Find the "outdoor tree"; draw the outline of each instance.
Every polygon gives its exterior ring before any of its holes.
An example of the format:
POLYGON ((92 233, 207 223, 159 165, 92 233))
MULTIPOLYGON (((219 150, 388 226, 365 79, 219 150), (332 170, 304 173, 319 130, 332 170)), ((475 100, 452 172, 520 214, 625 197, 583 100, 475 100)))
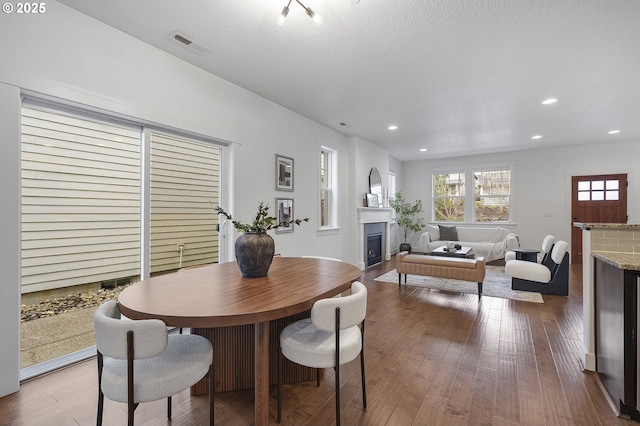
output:
POLYGON ((449 181, 449 174, 438 174, 433 177, 434 202, 435 210, 435 221, 462 221, 464 218, 464 200, 460 195, 460 186, 465 184, 451 185, 449 181))

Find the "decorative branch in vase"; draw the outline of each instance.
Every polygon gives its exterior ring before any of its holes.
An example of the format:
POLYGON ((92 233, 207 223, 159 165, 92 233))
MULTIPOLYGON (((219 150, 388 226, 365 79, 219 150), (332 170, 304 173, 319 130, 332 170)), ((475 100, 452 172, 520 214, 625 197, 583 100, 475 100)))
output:
POLYGON ((416 218, 415 216, 419 213, 423 212, 423 205, 421 200, 419 199, 412 203, 406 200, 405 199, 401 191, 397 191, 394 198, 390 199, 389 203, 396 213, 396 223, 402 228, 403 234, 403 242, 398 250, 411 252, 411 245, 407 241, 408 236, 414 232, 418 232, 426 226, 422 217, 416 218))
POLYGON ((296 225, 300 225, 304 222, 308 222, 310 218, 298 219, 293 219, 287 222, 281 222, 275 217, 269 215, 269 206, 261 201, 256 214, 252 223, 243 223, 232 218, 232 216, 219 206, 215 208, 216 213, 223 216, 232 222, 236 230, 244 232, 238 238, 235 243, 235 251, 237 264, 243 276, 247 278, 266 276, 274 256, 275 250, 275 246, 273 238, 267 234, 269 230, 296 225))

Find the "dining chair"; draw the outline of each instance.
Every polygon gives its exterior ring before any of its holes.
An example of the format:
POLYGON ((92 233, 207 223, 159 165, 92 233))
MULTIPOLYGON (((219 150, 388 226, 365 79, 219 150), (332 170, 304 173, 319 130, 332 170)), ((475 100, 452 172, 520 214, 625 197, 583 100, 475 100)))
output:
POLYGON ((331 260, 335 261, 342 262, 341 260, 336 258, 330 257, 321 256, 309 255, 303 255, 302 258, 311 258, 318 259, 331 260))
POLYGON ((98 400, 97 425, 102 425, 105 394, 112 401, 127 403, 128 425, 134 426, 134 412, 139 403, 154 401, 167 398, 167 417, 171 420, 171 397, 195 384, 204 377, 208 375, 210 420, 210 425, 214 423, 213 351, 211 343, 204 337, 196 335, 170 335, 164 322, 158 319, 142 320, 132 320, 122 319, 118 303, 112 300, 100 305, 94 314, 93 321, 97 352, 98 374, 98 400))
POLYGON ((367 298, 367 289, 361 282, 355 281, 351 287, 351 294, 340 298, 329 298, 316 301, 311 310, 311 317, 297 321, 285 327, 280 334, 280 349, 277 367, 278 406, 277 421, 281 422, 282 366, 284 358, 303 366, 316 368, 316 385, 320 386, 319 369, 333 367, 335 372, 335 388, 336 424, 340 426, 340 366, 351 361, 360 355, 363 408, 366 409, 366 396, 364 354, 364 322, 366 314, 367 298))

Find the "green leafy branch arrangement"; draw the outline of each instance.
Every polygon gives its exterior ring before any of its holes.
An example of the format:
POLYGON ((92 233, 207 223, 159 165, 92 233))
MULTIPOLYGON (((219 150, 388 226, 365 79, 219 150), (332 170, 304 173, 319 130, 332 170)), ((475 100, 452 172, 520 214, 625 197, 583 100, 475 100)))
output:
POLYGON ((231 221, 235 228, 240 231, 247 232, 264 233, 269 230, 278 228, 284 226, 299 225, 303 222, 309 222, 309 218, 299 219, 292 220, 288 222, 279 222, 277 218, 273 216, 269 216, 269 205, 261 201, 259 204, 258 210, 252 224, 247 224, 234 220, 231 215, 226 212, 223 208, 219 206, 215 208, 217 214, 221 214, 231 221))

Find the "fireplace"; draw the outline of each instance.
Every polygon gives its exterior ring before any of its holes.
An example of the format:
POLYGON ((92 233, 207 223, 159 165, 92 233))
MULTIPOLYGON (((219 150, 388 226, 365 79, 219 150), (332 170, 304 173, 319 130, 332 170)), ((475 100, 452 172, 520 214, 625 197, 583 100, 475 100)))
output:
POLYGON ((364 226, 364 238, 366 261, 366 267, 368 267, 382 262, 383 258, 384 236, 386 225, 385 223, 366 223, 364 226))
MULTIPOLYGON (((362 271, 374 264, 390 260, 391 258, 389 247, 390 224, 394 221, 394 210, 390 208, 380 208, 358 207, 357 210, 356 220, 358 224, 358 228, 356 250, 356 255, 359 260, 359 266, 362 271), (373 236, 378 235, 375 239, 380 238, 380 248, 374 248, 373 251, 377 251, 380 255, 380 259, 369 260, 369 244, 374 242, 368 239, 369 235, 373 236)), ((376 258, 379 256, 371 256, 376 258)))

